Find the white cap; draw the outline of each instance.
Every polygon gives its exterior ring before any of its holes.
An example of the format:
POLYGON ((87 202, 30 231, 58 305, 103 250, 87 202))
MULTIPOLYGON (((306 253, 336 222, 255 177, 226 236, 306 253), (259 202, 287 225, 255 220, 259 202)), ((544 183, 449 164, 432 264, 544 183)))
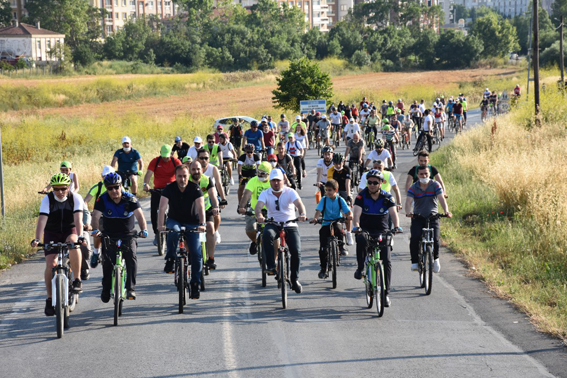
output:
POLYGON ((284 179, 283 174, 280 169, 273 169, 270 174, 270 180, 282 180, 284 179))
POLYGON ((324 113, 321 117, 322 119, 326 119, 326 115, 324 113))
POLYGON ((131 139, 129 137, 125 136, 124 138, 123 136, 122 143, 131 143, 131 139))
POLYGON ((262 118, 260 122, 260 123, 263 122, 268 122, 266 118, 262 118))
POLYGON ((296 120, 301 120, 301 116, 299 114, 297 117, 296 115, 296 120))
POLYGON ((351 117, 349 121, 352 122, 356 121, 354 119, 354 118, 351 117))
POLYGON ((116 172, 115 171, 115 169, 111 166, 108 165, 103 167, 102 174, 103 177, 110 173, 116 172))
POLYGON ((201 137, 198 136, 194 138, 194 143, 203 143, 203 141, 201 137))

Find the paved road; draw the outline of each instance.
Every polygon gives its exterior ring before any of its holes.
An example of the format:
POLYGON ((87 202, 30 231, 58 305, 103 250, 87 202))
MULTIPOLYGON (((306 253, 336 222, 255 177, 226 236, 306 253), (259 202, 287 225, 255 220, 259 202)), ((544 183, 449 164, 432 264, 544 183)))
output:
MULTIPOLYGON (((410 271, 408 234, 398 235, 393 253, 392 306, 378 319, 375 310, 366 309, 362 283, 352 278, 355 269, 354 246, 339 270, 339 288, 332 290, 330 281, 318 280, 318 227, 306 224, 301 227, 303 294, 290 293, 288 310, 283 310, 275 282, 270 278, 266 288, 261 287, 257 258, 247 254, 243 219, 235 213, 235 196, 231 194, 229 208, 223 213, 222 240, 217 253, 218 270, 208 276, 208 287, 199 300, 190 301, 185 314, 178 314, 172 276, 163 273, 163 262, 149 240, 141 241, 139 251, 138 300, 126 302, 120 326, 112 327, 112 305, 100 302, 100 267, 93 271, 76 310, 71 317, 71 327, 62 339, 55 339, 55 320, 44 316, 43 259, 35 258, 0 274, 0 377, 45 377, 74 375, 82 377, 173 377, 196 376, 259 377, 342 377, 376 375, 398 377, 532 377, 567 376, 567 356, 560 343, 535 332, 526 317, 503 301, 493 298, 481 283, 468 277, 461 263, 446 251, 442 252, 442 272, 434 277, 433 293, 427 297, 419 287, 417 274, 410 271)), ((314 212, 314 172, 311 168, 302 196, 310 217, 314 212)), ((402 183, 415 158, 403 151, 396 176, 402 183)), ((316 156, 311 151, 306 162, 314 168, 316 156)), ((409 231, 409 222, 403 217, 403 228, 409 231)), ((143 201, 146 214, 150 203, 143 201)))

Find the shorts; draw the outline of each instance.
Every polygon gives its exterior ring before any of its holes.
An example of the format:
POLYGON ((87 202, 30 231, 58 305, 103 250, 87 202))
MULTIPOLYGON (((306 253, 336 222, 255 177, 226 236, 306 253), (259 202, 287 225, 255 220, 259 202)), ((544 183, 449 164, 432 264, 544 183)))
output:
POLYGON ((209 209, 205 211, 205 222, 214 222, 214 218, 212 208, 209 208, 209 209))
POLYGON ((459 120, 463 117, 462 116, 461 114, 454 114, 457 120, 459 120))
MULTIPOLYGON (((44 231, 43 240, 43 244, 47 244, 51 242, 56 243, 65 242, 69 236, 73 234, 78 235, 76 227, 74 227, 62 233, 57 232, 53 232, 46 230, 44 231)), ((54 249, 49 251, 44 250, 45 256, 54 254, 58 254, 58 249, 54 249)))
POLYGON ((251 178, 256 177, 254 176, 249 176, 251 177, 246 176, 242 176, 242 178, 240 180, 239 185, 244 186, 246 185, 251 178))
POLYGON ((257 230, 256 227, 256 217, 251 215, 246 215, 245 218, 246 223, 245 230, 247 232, 254 232, 257 230))
POLYGON ((327 139, 329 138, 329 134, 328 130, 324 130, 326 131, 320 131, 320 133, 319 133, 321 137, 321 139, 327 139))

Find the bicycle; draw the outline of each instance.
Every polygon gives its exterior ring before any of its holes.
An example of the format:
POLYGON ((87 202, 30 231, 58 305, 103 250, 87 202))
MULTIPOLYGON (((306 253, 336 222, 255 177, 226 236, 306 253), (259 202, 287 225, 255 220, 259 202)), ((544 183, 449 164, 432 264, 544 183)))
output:
POLYGON ((352 160, 354 161, 350 161, 352 187, 356 190, 358 187, 363 170, 361 166, 361 165, 360 161, 356 160, 352 160))
POLYGON ((425 294, 430 295, 432 290, 433 268, 434 261, 433 260, 433 244, 434 246, 433 234, 434 230, 430 226, 430 221, 442 217, 447 217, 447 214, 436 214, 428 217, 424 217, 414 214, 413 213, 412 218, 420 218, 426 220, 426 227, 422 229, 421 239, 419 243, 419 253, 418 270, 420 283, 420 287, 425 289, 425 294))
POLYGON ((231 178, 228 172, 228 170, 225 164, 223 163, 219 169, 220 170, 221 178, 221 183, 226 196, 228 196, 230 191, 230 180, 231 178))
MULTIPOLYGON (((179 232, 171 229, 167 229, 161 232, 165 234, 170 233, 177 233, 179 237, 177 252, 175 260, 174 279, 174 283, 178 292, 178 310, 180 314, 184 312, 184 307, 186 304, 186 291, 190 290, 190 271, 188 268, 189 264, 188 259, 189 255, 186 247, 185 232, 201 233, 198 230, 192 229, 187 230, 185 227, 181 227, 179 232)), ((201 276, 201 280, 203 280, 204 276, 202 271, 201 276)), ((206 256, 206 252, 202 254, 206 256)))
POLYGON ((318 221, 314 224, 322 224, 323 221, 330 221, 330 236, 327 241, 326 249, 327 253, 327 274, 325 278, 328 278, 328 273, 331 272, 332 282, 332 287, 334 290, 337 286, 337 266, 339 266, 340 253, 339 252, 339 238, 335 234, 334 229, 334 225, 338 223, 344 223, 346 218, 339 218, 331 220, 321 219, 316 220, 318 221))
MULTIPOLYGON (((266 264, 266 259, 264 254, 262 240, 264 228, 264 224, 260 223, 255 224, 257 228, 256 235, 256 253, 261 270, 261 281, 262 287, 266 287, 267 283, 266 264)), ((244 215, 251 216, 255 216, 254 210, 249 207, 244 215)), ((267 211, 263 208, 262 212, 265 218, 267 211)))
POLYGON ((372 127, 367 135, 367 145, 369 150, 373 150, 374 149, 374 145, 376 138, 375 132, 374 131, 372 127))
MULTIPOLYGON (((116 259, 113 263, 111 258, 109 260, 113 265, 111 287, 111 297, 113 298, 114 312, 114 326, 118 325, 119 316, 122 316, 123 303, 126 297, 126 283, 127 277, 126 264, 122 254, 123 250, 122 243, 122 238, 111 237, 103 233, 101 237, 104 241, 105 245, 104 251, 108 251, 109 242, 113 241, 116 245, 116 259)), ((138 238, 138 234, 128 235, 123 239, 138 238)))
POLYGON ((284 222, 278 222, 273 220, 273 218, 269 218, 265 220, 265 224, 271 224, 276 225, 279 229, 280 246, 278 249, 277 274, 276 278, 278 282, 278 289, 281 289, 282 302, 282 306, 285 310, 287 307, 287 292, 288 284, 291 290, 290 267, 290 263, 291 255, 285 239, 286 234, 285 229, 285 225, 299 221, 295 219, 284 222))
POLYGON ((340 137, 339 133, 341 125, 333 125, 333 130, 334 128, 333 135, 334 144, 337 148, 340 144, 340 137))
POLYGON ((52 305, 55 309, 56 315, 56 322, 57 338, 63 338, 64 330, 70 327, 69 320, 70 312, 74 311, 76 304, 78 304, 79 294, 72 292, 72 286, 73 278, 71 270, 69 266, 69 249, 82 245, 78 242, 65 242, 55 243, 51 242, 46 244, 40 243, 37 245, 48 251, 55 249, 58 251, 57 264, 52 270, 53 274, 52 283, 52 305))
MULTIPOLYGON (((167 249, 167 242, 166 235, 161 234, 160 232, 157 236, 158 240, 157 246, 158 250, 158 255, 162 257, 165 253, 167 249)), ((150 189, 149 192, 152 193, 158 193, 161 195, 162 190, 164 189, 150 189)), ((167 211, 164 215, 164 225, 167 219, 167 211)), ((159 216, 159 208, 158 210, 158 218, 159 216)))
POLYGON ((442 141, 440 131, 441 124, 440 123, 436 123, 434 127, 434 129, 432 139, 432 144, 435 146, 432 146, 432 149, 438 149, 440 146, 442 141))
POLYGON ((138 171, 135 173, 129 170, 124 172, 120 171, 116 171, 116 173, 120 175, 122 179, 122 186, 125 192, 130 192, 130 189, 132 182, 130 178, 131 175, 137 175, 141 176, 142 172, 138 171))

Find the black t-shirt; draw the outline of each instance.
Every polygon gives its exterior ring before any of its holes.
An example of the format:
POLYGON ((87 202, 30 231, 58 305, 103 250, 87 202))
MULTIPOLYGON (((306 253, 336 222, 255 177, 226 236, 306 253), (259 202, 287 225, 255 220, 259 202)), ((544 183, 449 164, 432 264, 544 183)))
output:
POLYGON ((177 155, 179 160, 183 159, 187 154, 190 147, 188 143, 184 142, 182 142, 182 146, 180 147, 177 146, 177 144, 174 144, 172 150, 172 156, 177 150, 177 155))
POLYGON ((343 166, 343 168, 340 172, 336 170, 334 166, 328 169, 333 170, 332 178, 338 182, 339 187, 339 191, 345 191, 347 190, 346 185, 346 181, 347 179, 351 179, 351 171, 349 167, 345 166, 343 166))
POLYGON ((192 182, 188 182, 187 186, 183 192, 180 191, 177 182, 172 182, 166 186, 161 195, 169 199, 169 208, 168 217, 181 223, 193 225, 198 225, 200 220, 196 208, 195 203, 198 198, 203 197, 203 194, 199 185, 192 182))
MULTIPOLYGON (((412 176, 413 180, 413 184, 414 183, 418 181, 417 170, 419 166, 420 165, 416 165, 409 170, 408 175, 412 176)), ((439 173, 437 169, 433 166, 432 165, 428 165, 428 166, 430 170, 430 176, 432 179, 439 173)))
POLYGON ((286 173, 291 174, 292 172, 291 165, 293 161, 293 160, 290 155, 286 154, 285 154, 283 158, 280 159, 279 154, 275 155, 277 156, 278 165, 283 168, 286 173))

